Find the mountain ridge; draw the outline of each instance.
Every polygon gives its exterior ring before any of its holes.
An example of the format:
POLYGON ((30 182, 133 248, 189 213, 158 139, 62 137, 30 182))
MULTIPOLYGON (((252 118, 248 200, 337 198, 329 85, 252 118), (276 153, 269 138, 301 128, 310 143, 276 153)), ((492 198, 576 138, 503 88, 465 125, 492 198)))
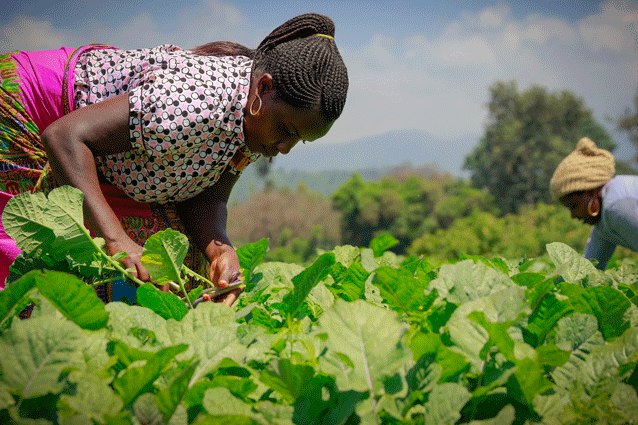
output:
POLYGON ((478 136, 470 136, 453 139, 444 139, 421 130, 406 130, 402 131, 392 131, 378 135, 368 136, 342 143, 322 143, 321 140, 296 146, 288 155, 275 157, 273 168, 281 168, 288 171, 297 169, 305 171, 348 170, 394 167, 408 163, 416 167, 420 166, 436 164, 441 171, 459 177, 463 175, 462 166, 466 156, 478 142, 478 136))

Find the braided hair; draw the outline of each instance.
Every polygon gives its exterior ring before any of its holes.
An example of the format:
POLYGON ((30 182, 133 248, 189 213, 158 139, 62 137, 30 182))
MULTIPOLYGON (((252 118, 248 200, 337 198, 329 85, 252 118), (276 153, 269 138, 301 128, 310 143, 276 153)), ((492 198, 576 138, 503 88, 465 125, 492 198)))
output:
POLYGON ((333 21, 329 18, 320 14, 310 13, 294 17, 272 31, 254 51, 239 44, 230 42, 216 42, 194 48, 193 53, 207 55, 243 55, 253 59, 253 73, 268 73, 272 75, 274 88, 282 100, 295 107, 309 107, 319 109, 325 118, 330 121, 336 120, 342 113, 345 103, 349 82, 346 68, 334 40, 335 28, 333 21))

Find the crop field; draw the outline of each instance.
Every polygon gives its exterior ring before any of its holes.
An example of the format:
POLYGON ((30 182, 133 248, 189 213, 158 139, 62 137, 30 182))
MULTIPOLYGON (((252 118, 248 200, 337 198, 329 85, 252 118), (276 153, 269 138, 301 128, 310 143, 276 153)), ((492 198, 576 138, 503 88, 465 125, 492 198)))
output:
POLYGON ((245 290, 233 307, 207 302, 192 306, 210 284, 183 266, 187 237, 174 231, 159 232, 146 243, 143 259, 156 283, 174 282, 176 293, 159 292, 152 284, 130 281, 138 286, 136 300, 103 304, 91 286, 105 279, 131 275, 102 250, 103 240, 92 239, 82 223, 82 193, 65 186, 48 195, 18 195, 7 205, 2 221, 23 252, 15 263, 6 289, 0 293, 0 423, 24 424, 195 425, 218 424, 630 424, 638 422, 638 262, 628 257, 603 272, 567 245, 558 242, 547 244, 547 258, 510 259, 463 255, 457 260, 434 265, 424 257, 396 255, 389 251, 398 241, 389 235, 374 238, 368 247, 342 246, 321 253, 309 267, 280 262, 263 262, 270 242, 266 239, 240 247, 237 251, 245 278, 245 290), (185 283, 192 279, 202 283, 187 294, 185 283), (26 320, 17 316, 28 306, 33 310, 26 320))

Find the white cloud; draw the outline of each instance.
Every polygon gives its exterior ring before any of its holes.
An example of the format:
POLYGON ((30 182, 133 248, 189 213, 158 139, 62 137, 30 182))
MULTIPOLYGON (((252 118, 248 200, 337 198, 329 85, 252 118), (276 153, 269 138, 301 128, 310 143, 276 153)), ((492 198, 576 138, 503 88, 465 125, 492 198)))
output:
POLYGON ((478 15, 479 20, 481 27, 490 27, 497 28, 502 25, 504 20, 504 16, 496 10, 492 8, 485 10, 478 15))
MULTIPOLYGON (((638 85, 638 4, 634 1, 608 1, 601 7, 600 12, 575 23, 539 14, 516 18, 507 5, 491 6, 474 13, 465 12, 436 34, 416 34, 400 40, 392 34, 376 34, 361 48, 341 49, 349 71, 351 84, 344 113, 325 138, 326 142, 339 142, 399 129, 419 129, 450 138, 482 134, 486 112, 485 105, 488 100, 488 87, 497 80, 516 80, 521 91, 534 83, 553 91, 570 90, 583 99, 602 124, 604 116, 616 117, 631 104, 638 85)), ((72 30, 55 28, 49 21, 21 15, 0 28, 0 53, 17 49, 32 50, 74 46, 94 42, 106 43, 125 48, 148 47, 168 42, 187 48, 215 40, 233 40, 255 48, 265 34, 248 33, 251 27, 242 13, 235 5, 217 0, 203 0, 198 7, 184 8, 173 17, 169 27, 153 11, 135 16, 111 29, 99 21, 88 22, 72 30)))
POLYGON ((628 30, 628 21, 638 13, 638 4, 633 4, 634 11, 629 8, 630 5, 626 2, 608 1, 604 6, 601 14, 592 16, 582 21, 579 25, 580 34, 591 49, 597 52, 607 50, 618 53, 633 49, 635 52, 636 46, 636 42, 632 33, 628 30))
POLYGON ((72 38, 68 32, 55 29, 49 21, 36 19, 26 16, 16 16, 12 21, 0 27, 0 51, 5 52, 17 50, 40 50, 55 49, 65 45, 72 38))
POLYGON ((537 18, 538 19, 533 19, 523 25, 523 29, 520 35, 524 39, 530 40, 541 44, 545 44, 553 40, 565 45, 572 45, 576 40, 576 31, 566 23, 557 19, 537 18))
POLYGON ((171 19, 172 29, 166 29, 165 22, 158 20, 156 14, 150 11, 130 17, 115 27, 106 26, 99 18, 88 20, 70 30, 56 29, 49 21, 26 16, 18 16, 8 23, 0 27, 0 51, 54 49, 62 46, 73 47, 85 44, 98 42, 126 49, 133 48, 150 47, 166 43, 174 44, 187 49, 216 40, 230 40, 246 44, 254 48, 260 40, 255 40, 242 29, 246 28, 246 20, 238 8, 232 4, 214 0, 206 0, 189 8, 184 8, 171 19))
POLYGON ((507 6, 491 7, 475 13, 465 13, 434 36, 417 35, 403 40, 396 40, 378 34, 359 52, 342 52, 349 67, 351 83, 346 109, 327 137, 331 141, 347 140, 401 128, 420 129, 440 136, 453 138, 482 134, 486 115, 485 104, 489 101, 488 87, 496 81, 516 80, 520 91, 532 85, 541 85, 551 91, 569 90, 584 99, 586 107, 592 109, 598 121, 613 133, 613 126, 604 120, 605 116, 618 117, 625 108, 631 105, 638 86, 638 53, 636 49, 636 26, 638 22, 638 9, 634 3, 609 1, 599 13, 576 23, 536 14, 516 19, 507 6))

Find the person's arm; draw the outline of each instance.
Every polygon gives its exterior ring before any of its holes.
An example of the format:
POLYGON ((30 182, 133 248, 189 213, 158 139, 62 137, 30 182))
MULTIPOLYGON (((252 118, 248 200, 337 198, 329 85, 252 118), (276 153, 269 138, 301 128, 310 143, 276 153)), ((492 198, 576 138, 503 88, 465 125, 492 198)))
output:
MULTIPOLYGON (((217 285, 224 287, 234 280, 243 277, 237 255, 226 233, 227 213, 227 204, 231 191, 239 176, 226 170, 215 184, 196 196, 178 204, 178 213, 194 243, 202 250, 211 264, 209 279, 217 285)), ((230 292, 222 301, 228 305, 232 304, 242 290, 230 292)))
POLYGON ((605 232, 610 233, 607 237, 596 227, 592 230, 592 234, 588 243, 585 258, 596 258, 599 262, 597 268, 604 270, 609 260, 613 254, 617 245, 621 245, 638 253, 638 201, 633 198, 625 198, 617 201, 605 209, 600 225, 604 225, 605 232))
POLYGON ((624 198, 617 201, 606 211, 605 218, 618 240, 618 244, 638 253, 638 199, 632 198, 624 198))
POLYGON ((50 164, 55 177, 60 183, 73 186, 81 190, 84 194, 85 223, 94 234, 105 239, 107 253, 113 255, 119 251, 126 251, 129 255, 121 261, 125 267, 135 268, 140 279, 144 281, 151 280, 140 261, 142 247, 129 238, 101 191, 94 157, 128 151, 132 148, 129 132, 129 110, 128 93, 79 109, 58 119, 45 129, 41 137, 50 164))
POLYGON ((588 240, 584 256, 584 258, 597 260, 596 268, 600 270, 605 270, 608 262, 615 250, 616 244, 602 237, 602 236, 596 227, 594 227, 588 240))

